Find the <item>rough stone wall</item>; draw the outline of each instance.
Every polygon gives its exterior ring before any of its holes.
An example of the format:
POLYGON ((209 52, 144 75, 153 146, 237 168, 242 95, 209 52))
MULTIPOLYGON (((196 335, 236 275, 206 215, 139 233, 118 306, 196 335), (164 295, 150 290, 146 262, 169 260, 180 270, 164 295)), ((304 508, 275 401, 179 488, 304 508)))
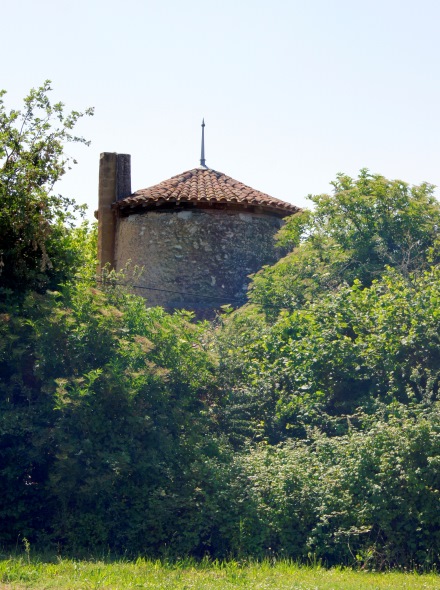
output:
POLYGON ((169 309, 182 308, 194 310, 201 317, 209 317, 213 310, 224 304, 230 303, 236 306, 244 299, 249 280, 248 275, 256 272, 265 264, 274 263, 280 256, 279 250, 274 247, 273 236, 282 224, 282 220, 274 215, 250 213, 232 210, 195 209, 151 211, 119 218, 117 224, 115 256, 116 270, 121 270, 130 259, 132 266, 143 267, 143 273, 134 283, 162 291, 134 289, 145 298, 149 305, 159 305, 169 309))

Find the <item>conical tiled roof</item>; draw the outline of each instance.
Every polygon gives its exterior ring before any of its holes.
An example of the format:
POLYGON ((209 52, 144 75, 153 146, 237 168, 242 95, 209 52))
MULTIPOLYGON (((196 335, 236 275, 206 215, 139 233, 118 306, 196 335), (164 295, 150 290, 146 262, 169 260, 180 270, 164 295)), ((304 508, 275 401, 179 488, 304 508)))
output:
POLYGON ((139 190, 129 196, 114 203, 113 207, 127 213, 169 204, 175 204, 192 203, 200 205, 213 205, 223 203, 245 208, 256 207, 284 216, 296 213, 300 209, 293 205, 272 197, 243 184, 218 171, 204 167, 199 167, 182 173, 151 187, 139 190))

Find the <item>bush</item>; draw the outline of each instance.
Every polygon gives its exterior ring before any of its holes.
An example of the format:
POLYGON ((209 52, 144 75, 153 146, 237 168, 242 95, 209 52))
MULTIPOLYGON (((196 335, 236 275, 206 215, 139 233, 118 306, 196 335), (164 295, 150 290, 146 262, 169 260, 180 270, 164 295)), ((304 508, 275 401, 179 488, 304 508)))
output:
POLYGON ((308 440, 272 447, 264 444, 235 456, 233 475, 229 483, 231 497, 229 505, 230 523, 229 531, 222 530, 228 536, 230 548, 235 554, 253 556, 280 555, 299 560, 319 559, 328 564, 358 564, 370 567, 432 567, 440 562, 440 519, 437 507, 440 490, 439 462, 440 442, 440 416, 438 404, 430 412, 412 411, 401 405, 394 405, 372 419, 367 417, 363 430, 352 429, 349 434, 339 437, 329 437, 315 430, 310 432, 308 440))

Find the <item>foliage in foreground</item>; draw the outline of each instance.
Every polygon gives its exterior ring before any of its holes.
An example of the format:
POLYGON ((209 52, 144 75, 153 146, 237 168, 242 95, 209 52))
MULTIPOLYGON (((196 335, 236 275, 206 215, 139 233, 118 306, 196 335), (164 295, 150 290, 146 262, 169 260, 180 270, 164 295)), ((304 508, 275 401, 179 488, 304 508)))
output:
POLYGON ((357 563, 363 566, 387 567, 405 564, 423 564, 429 568, 435 563, 440 542, 438 513, 439 487, 440 416, 438 407, 427 412, 411 412, 402 405, 384 410, 381 420, 378 415, 364 430, 352 429, 348 435, 330 438, 317 431, 310 432, 307 440, 293 442, 276 447, 264 445, 235 457, 234 462, 240 473, 231 484, 240 503, 241 542, 255 555, 265 555, 269 547, 278 555, 292 556, 303 561, 312 555, 330 563, 357 563))
MULTIPOLYGON (((205 437, 210 419, 204 407, 211 394, 212 363, 201 347, 202 326, 190 323, 185 312, 172 316, 157 308, 146 309, 142 299, 111 290, 106 293, 84 283, 77 283, 44 297, 32 294, 26 299, 19 316, 8 313, 2 314, 0 358, 1 386, 0 456, 2 505, 0 515, 3 542, 14 543, 19 533, 31 538, 49 536, 73 547, 102 547, 108 545, 117 550, 136 550, 147 538, 149 547, 158 547, 173 535, 175 516, 186 496, 193 494, 191 469, 204 449, 214 445, 205 437)), ((189 539, 183 550, 189 551, 195 542, 189 539)))
POLYGON ((107 292, 79 283, 45 297, 31 295, 19 317, 2 316, 0 367, 2 372, 0 438, 1 529, 3 542, 12 545, 23 535, 33 543, 51 542, 75 550, 128 552, 155 555, 264 556, 271 553, 305 561, 314 555, 329 563, 355 563, 385 567, 397 565, 431 566, 438 562, 439 532, 438 506, 440 438, 437 403, 377 404, 374 414, 357 414, 357 423, 341 436, 327 436, 315 427, 303 437, 280 446, 247 444, 236 454, 220 427, 225 404, 216 379, 216 359, 207 348, 207 324, 192 324, 185 313, 170 315, 157 308, 146 309, 142 299, 110 288, 107 292))

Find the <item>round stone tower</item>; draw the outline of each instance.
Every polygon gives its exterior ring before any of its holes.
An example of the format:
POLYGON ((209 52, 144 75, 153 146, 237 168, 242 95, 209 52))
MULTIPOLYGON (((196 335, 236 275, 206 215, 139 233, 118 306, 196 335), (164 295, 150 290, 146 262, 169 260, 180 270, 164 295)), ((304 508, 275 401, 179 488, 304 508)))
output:
POLYGON ((134 292, 142 295, 149 305, 159 305, 169 309, 183 308, 195 311, 198 317, 210 317, 220 306, 228 303, 237 306, 244 303, 249 277, 264 265, 273 263, 282 255, 274 245, 274 235, 283 223, 283 218, 298 211, 297 207, 255 190, 205 165, 202 151, 202 165, 149 188, 130 193, 130 159, 129 155, 105 153, 101 155, 100 175, 99 232, 99 255, 101 267, 108 263, 118 271, 124 269, 130 260, 129 274, 135 266, 143 268, 142 274, 132 282, 134 292))

